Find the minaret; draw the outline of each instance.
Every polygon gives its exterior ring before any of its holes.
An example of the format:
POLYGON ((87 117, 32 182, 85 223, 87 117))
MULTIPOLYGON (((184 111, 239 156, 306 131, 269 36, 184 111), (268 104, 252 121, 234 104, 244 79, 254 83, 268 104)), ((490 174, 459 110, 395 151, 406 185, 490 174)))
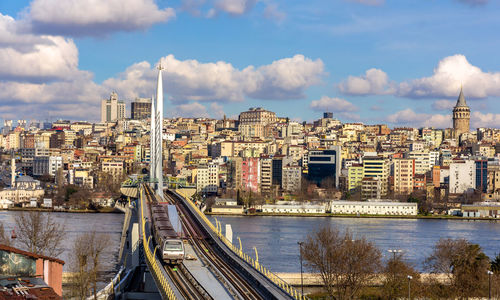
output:
POLYGON ((11 160, 11 186, 13 189, 15 185, 16 173, 16 165, 14 156, 11 160))
POLYGON ((162 71, 161 60, 158 67, 158 74, 156 96, 156 122, 155 138, 156 142, 155 148, 156 156, 156 164, 155 168, 156 176, 158 183, 157 193, 163 200, 163 153, 162 149, 163 125, 163 98, 162 75, 162 71))
POLYGON ((453 124, 454 134, 455 138, 459 138, 461 134, 466 133, 470 131, 470 109, 467 105, 466 101, 464 96, 462 86, 460 92, 460 93, 455 106, 453 110, 453 124))

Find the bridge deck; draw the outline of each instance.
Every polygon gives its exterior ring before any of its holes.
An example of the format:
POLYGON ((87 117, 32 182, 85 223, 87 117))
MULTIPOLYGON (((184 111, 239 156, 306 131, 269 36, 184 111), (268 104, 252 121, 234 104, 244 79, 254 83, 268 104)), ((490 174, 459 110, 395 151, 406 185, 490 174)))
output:
POLYGON ((222 284, 200 259, 199 255, 195 252, 191 245, 185 245, 186 255, 197 258, 194 260, 184 260, 184 265, 198 282, 199 282, 213 299, 229 300, 233 299, 226 288, 222 284))

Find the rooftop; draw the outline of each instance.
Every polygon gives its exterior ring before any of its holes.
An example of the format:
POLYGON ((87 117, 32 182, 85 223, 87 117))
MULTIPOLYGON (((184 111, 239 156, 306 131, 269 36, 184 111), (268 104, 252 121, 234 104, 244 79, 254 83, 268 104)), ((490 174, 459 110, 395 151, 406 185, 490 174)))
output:
POLYGON ((7 277, 1 278, 0 276, 0 300, 4 300, 31 299, 63 299, 59 295, 40 278, 32 277, 7 277))

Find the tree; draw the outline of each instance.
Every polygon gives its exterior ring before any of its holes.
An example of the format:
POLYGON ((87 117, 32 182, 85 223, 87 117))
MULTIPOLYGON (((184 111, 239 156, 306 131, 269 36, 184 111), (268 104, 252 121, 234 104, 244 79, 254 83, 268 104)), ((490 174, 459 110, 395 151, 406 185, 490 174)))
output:
POLYGON ((70 258, 71 263, 70 268, 74 274, 71 279, 72 283, 72 294, 79 299, 87 299, 91 290, 95 300, 97 298, 97 284, 99 281, 99 274, 102 269, 102 257, 107 245, 108 236, 104 234, 99 234, 94 231, 81 234, 75 241, 70 258))
POLYGON ((49 214, 33 211, 20 213, 15 219, 17 231, 17 242, 26 250, 36 254, 58 257, 63 252, 62 248, 62 244, 65 234, 62 225, 52 221, 49 214))
POLYGON ((300 187, 297 192, 297 200, 303 202, 310 200, 312 195, 309 192, 309 187, 311 184, 311 183, 304 175, 301 179, 301 183, 300 187))
POLYGON ((8 233, 5 233, 5 229, 4 228, 3 223, 0 223, 0 244, 7 245, 7 246, 11 246, 13 243, 13 241, 9 238, 8 233))
POLYGON ((400 299, 408 295, 408 275, 412 276, 411 284, 412 286, 412 295, 417 295, 417 293, 420 288, 420 275, 413 267, 403 260, 401 253, 388 260, 383 271, 384 275, 384 279, 382 287, 383 299, 400 299))
POLYGON ((491 262, 491 271, 497 274, 500 274, 500 254, 499 252, 491 262))
POLYGON ((85 186, 79 187, 74 186, 76 187, 76 191, 75 191, 69 195, 69 199, 68 199, 71 204, 78 207, 85 207, 89 205, 91 201, 91 191, 87 188, 85 186))
POLYGON ((352 234, 348 231, 342 234, 336 229, 326 226, 308 236, 306 241, 302 249, 302 255, 305 262, 305 266, 312 271, 320 274, 325 288, 329 295, 338 299, 356 299, 363 285, 375 277, 381 266, 381 254, 374 244, 363 238, 359 240, 353 240, 352 234))
POLYGON ((470 243, 464 239, 440 239, 436 244, 432 253, 425 261, 425 267, 433 273, 439 273, 446 274, 449 281, 448 294, 461 298, 480 295, 484 292, 487 281, 487 271, 490 266, 489 259, 482 251, 479 245, 470 243))

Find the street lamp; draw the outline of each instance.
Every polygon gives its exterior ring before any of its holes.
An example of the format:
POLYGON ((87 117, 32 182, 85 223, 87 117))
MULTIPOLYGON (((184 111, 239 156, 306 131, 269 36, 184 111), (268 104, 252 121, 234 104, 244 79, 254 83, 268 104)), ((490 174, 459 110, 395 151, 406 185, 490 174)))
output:
POLYGON ((411 300, 411 280, 414 278, 410 275, 407 276, 408 280, 408 299, 411 300))
POLYGON ((396 259, 396 255, 397 253, 401 253, 403 251, 399 249, 390 249, 388 250, 387 251, 393 254, 393 258, 394 260, 396 259))
POLYGON ((305 294, 304 293, 303 288, 303 272, 302 255, 302 245, 305 243, 303 242, 297 242, 297 243, 299 246, 299 253, 300 261, 301 283, 301 295, 305 294))
POLYGON ((488 299, 491 299, 491 275, 493 275, 493 272, 489 270, 487 272, 489 278, 489 282, 488 287, 489 291, 488 296, 489 294, 488 299))

